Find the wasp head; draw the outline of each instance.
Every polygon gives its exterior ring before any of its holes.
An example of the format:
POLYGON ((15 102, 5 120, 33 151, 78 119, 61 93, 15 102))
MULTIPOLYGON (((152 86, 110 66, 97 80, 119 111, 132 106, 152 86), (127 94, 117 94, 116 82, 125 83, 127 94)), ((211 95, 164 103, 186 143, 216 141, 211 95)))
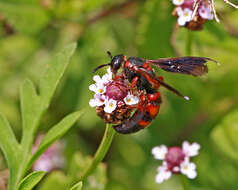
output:
POLYGON ((117 72, 121 67, 124 63, 125 61, 125 56, 121 54, 119 55, 117 55, 113 57, 111 57, 111 61, 110 65, 112 73, 114 74, 118 73, 117 72))
POLYGON ((111 70, 114 75, 118 73, 117 72, 120 68, 125 62, 125 56, 121 54, 120 55, 112 56, 111 52, 107 51, 107 52, 111 59, 111 62, 109 64, 105 64, 101 65, 96 68, 95 68, 93 72, 95 72, 99 69, 105 66, 110 66, 111 70))

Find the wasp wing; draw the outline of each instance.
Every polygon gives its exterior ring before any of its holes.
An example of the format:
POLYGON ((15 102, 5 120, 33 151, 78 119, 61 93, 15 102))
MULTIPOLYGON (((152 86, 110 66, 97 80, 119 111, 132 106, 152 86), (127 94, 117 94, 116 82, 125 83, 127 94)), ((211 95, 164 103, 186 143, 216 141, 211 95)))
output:
POLYGON ((209 58, 203 57, 193 57, 187 56, 189 57, 168 58, 163 58, 155 60, 147 60, 147 62, 158 67, 159 67, 164 70, 170 72, 185 74, 187 74, 195 76, 200 76, 205 74, 208 72, 208 68, 206 64, 207 61, 211 61, 216 62, 215 60, 209 58))

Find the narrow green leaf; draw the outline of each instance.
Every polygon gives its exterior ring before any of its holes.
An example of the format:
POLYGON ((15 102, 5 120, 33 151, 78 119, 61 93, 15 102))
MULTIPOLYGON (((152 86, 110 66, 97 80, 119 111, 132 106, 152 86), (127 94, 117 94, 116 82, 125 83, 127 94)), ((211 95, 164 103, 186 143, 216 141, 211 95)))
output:
POLYGON ((37 185, 44 176, 46 172, 42 171, 36 171, 31 173, 22 180, 19 185, 18 190, 29 190, 33 189, 34 186, 37 185))
MULTIPOLYGON (((34 135, 39 125, 41 117, 48 107, 51 99, 58 83, 64 72, 67 65, 68 65, 70 57, 71 57, 76 47, 76 43, 70 45, 65 48, 58 54, 53 58, 50 65, 48 70, 45 73, 41 79, 40 84, 40 96, 37 95, 34 86, 30 80, 26 80, 23 85, 21 89, 21 104, 23 123, 23 133, 21 145, 22 145, 22 153, 19 157, 20 162, 21 162, 18 166, 15 171, 14 178, 10 175, 9 185, 10 183, 9 189, 14 190, 21 179, 30 167, 32 163, 31 160, 31 150, 34 139, 34 135)), ((66 125, 72 121, 66 121, 66 123, 62 121, 62 123, 66 125)), ((59 138, 62 134, 58 134, 59 138)))
POLYGON ((31 147, 26 147, 26 144, 30 145, 29 141, 30 143, 33 139, 33 135, 37 127, 38 122, 39 122, 41 110, 39 109, 40 105, 39 98, 36 93, 35 87, 31 81, 27 79, 28 80, 25 80, 22 86, 20 91, 21 109, 23 125, 23 131, 22 144, 24 148, 25 149, 31 147))
POLYGON ((38 149, 34 154, 31 159, 28 165, 29 165, 29 168, 33 162, 52 144, 58 139, 64 135, 73 125, 83 113, 83 111, 78 111, 80 112, 74 112, 67 116, 49 130, 43 140, 38 149))
POLYGON ((48 68, 44 75, 41 79, 40 84, 40 92, 41 102, 43 107, 41 107, 45 110, 48 108, 50 101, 57 86, 66 68, 69 63, 70 59, 74 52, 76 48, 76 43, 74 43, 67 46, 59 53, 55 56, 53 58, 48 66, 48 68))
POLYGON ((19 144, 17 141, 15 136, 7 120, 4 116, 0 114, 0 147, 2 150, 8 163, 8 166, 12 168, 15 168, 17 165, 17 160, 20 149, 19 144))
POLYGON ((82 190, 82 184, 83 186, 82 182, 79 182, 73 186, 70 190, 82 190))

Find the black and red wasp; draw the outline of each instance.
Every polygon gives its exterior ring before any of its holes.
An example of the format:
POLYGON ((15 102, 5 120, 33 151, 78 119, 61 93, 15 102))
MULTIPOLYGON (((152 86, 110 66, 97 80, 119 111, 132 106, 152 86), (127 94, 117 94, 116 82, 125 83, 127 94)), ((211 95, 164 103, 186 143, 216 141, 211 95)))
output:
POLYGON ((187 96, 183 96, 180 92, 164 82, 162 77, 157 77, 151 65, 158 67, 168 72, 178 73, 190 75, 197 77, 205 74, 208 72, 208 68, 206 64, 207 61, 211 61, 216 62, 215 60, 209 58, 203 57, 195 57, 187 56, 189 57, 166 58, 162 58, 154 60, 149 60, 137 57, 132 57, 126 58, 126 56, 121 54, 114 56, 108 51, 107 52, 111 59, 111 63, 101 65, 95 68, 93 72, 95 72, 99 69, 105 66, 110 66, 112 72, 115 78, 120 77, 126 78, 130 83, 132 89, 136 88, 142 92, 140 96, 140 103, 138 104, 134 113, 129 119, 124 121, 120 124, 113 126, 113 127, 118 133, 127 134, 136 132, 150 125, 152 121, 157 115, 159 111, 161 102, 161 97, 158 89, 161 85, 186 100, 190 100, 187 96), (122 72, 118 74, 118 72, 122 67, 122 72))

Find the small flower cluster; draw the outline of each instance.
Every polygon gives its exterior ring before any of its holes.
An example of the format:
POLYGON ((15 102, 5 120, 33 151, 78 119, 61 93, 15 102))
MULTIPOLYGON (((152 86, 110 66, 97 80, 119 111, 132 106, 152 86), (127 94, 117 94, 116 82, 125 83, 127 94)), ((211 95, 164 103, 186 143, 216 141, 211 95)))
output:
POLYGON ((192 157, 198 155, 198 152, 200 148, 200 145, 196 143, 189 144, 186 140, 182 145, 182 148, 176 146, 167 148, 165 145, 158 146, 153 148, 152 150, 152 154, 153 154, 155 159, 162 160, 162 165, 158 167, 158 173, 156 176, 156 181, 157 183, 161 183, 164 181, 169 179, 172 175, 173 174, 183 174, 187 176, 188 178, 193 179, 197 176, 196 170, 196 166, 194 163, 190 162, 190 157, 192 157))
POLYGON ((96 83, 89 86, 89 90, 93 91, 95 93, 93 99, 90 99, 89 104, 92 107, 96 107, 97 114, 107 123, 111 123, 118 124, 130 117, 133 106, 137 105, 140 100, 138 95, 139 93, 135 90, 129 90, 129 82, 122 77, 123 76, 113 78, 112 73, 109 67, 106 74, 101 77, 98 75, 94 75, 93 79, 96 83))
MULTIPOLYGON (((33 165, 32 169, 34 170, 32 171, 44 171, 49 172, 53 170, 53 169, 62 168, 64 165, 64 159, 62 149, 62 144, 58 141, 57 141, 49 147, 38 159, 33 165)), ((36 138, 36 139, 35 143, 33 147, 33 153, 37 150, 40 144, 43 139, 44 135, 42 134, 36 138)))
POLYGON ((212 8, 210 3, 205 0, 200 0, 196 7, 194 9, 194 0, 172 0, 173 3, 176 7, 173 12, 173 16, 174 15, 178 17, 177 22, 179 26, 183 26, 189 28, 187 29, 196 30, 201 30, 205 21, 207 20, 211 20, 214 18, 212 8))
POLYGON ((96 83, 89 86, 89 89, 95 93, 94 98, 90 100, 89 104, 92 107, 102 106, 105 105, 104 110, 107 113, 111 113, 116 109, 118 104, 122 101, 126 104, 129 105, 134 105, 138 103, 139 102, 139 98, 130 93, 127 89, 126 85, 121 81, 115 81, 115 83, 112 79, 112 73, 109 67, 106 74, 102 76, 102 78, 98 75, 94 75, 93 79, 96 83))

